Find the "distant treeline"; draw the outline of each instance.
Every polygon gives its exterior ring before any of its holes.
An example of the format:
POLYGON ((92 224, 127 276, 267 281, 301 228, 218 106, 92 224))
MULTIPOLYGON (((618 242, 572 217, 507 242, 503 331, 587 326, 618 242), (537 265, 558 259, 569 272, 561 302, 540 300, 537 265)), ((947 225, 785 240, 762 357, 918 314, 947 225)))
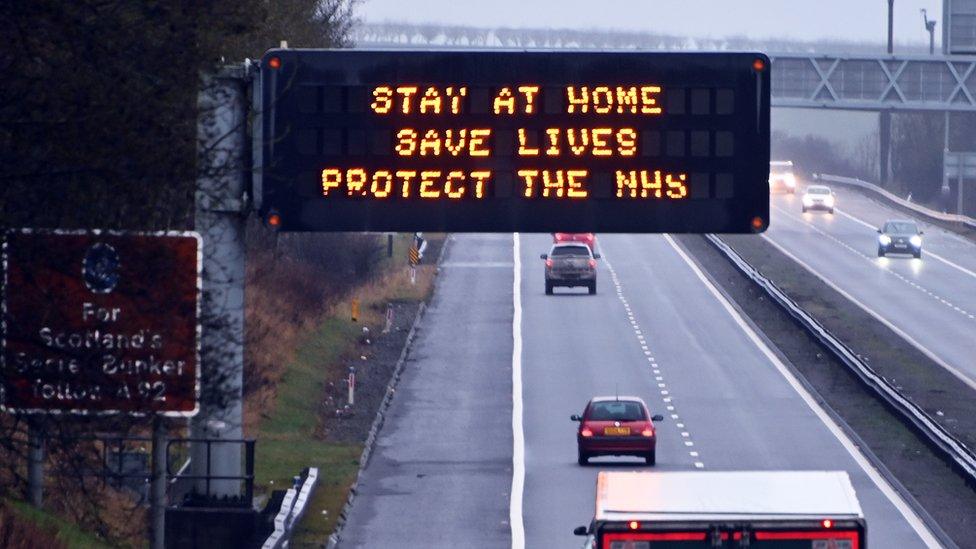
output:
MULTIPOLYGON (((679 36, 650 32, 586 29, 517 28, 503 27, 493 28, 453 25, 383 22, 379 23, 362 23, 354 26, 349 39, 358 46, 387 46, 410 47, 440 46, 445 47, 508 47, 629 49, 687 51, 759 50, 779 53, 840 52, 863 54, 884 53, 886 45, 880 39, 877 43, 830 40, 804 41, 785 39, 758 39, 742 36, 720 38, 679 36)), ((928 48, 924 44, 896 45, 900 53, 926 53, 928 48)))

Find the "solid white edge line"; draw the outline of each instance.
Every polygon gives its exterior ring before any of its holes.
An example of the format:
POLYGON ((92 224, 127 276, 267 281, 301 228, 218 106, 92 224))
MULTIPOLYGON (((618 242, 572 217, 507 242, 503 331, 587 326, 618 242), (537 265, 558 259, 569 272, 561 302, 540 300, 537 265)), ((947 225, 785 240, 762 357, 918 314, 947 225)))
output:
POLYGON ((513 466, 510 499, 509 521, 511 532, 511 549, 525 549, 525 540, 523 514, 523 497, 525 474, 522 386, 522 327, 520 239, 519 233, 513 233, 514 274, 513 279, 513 313, 512 332, 513 340, 512 363, 512 425, 513 439, 512 462, 513 466))
MULTIPOLYGON (((972 271, 945 258, 925 248, 924 254, 932 257, 976 279, 976 272, 972 271)), ((838 208, 834 208, 837 213, 873 230, 877 230, 878 228, 863 220, 838 208)))
POLYGON ((934 548, 941 547, 940 543, 914 511, 870 463, 844 431, 837 425, 771 349, 765 343, 700 269, 677 244, 670 235, 665 234, 665 239, 678 254, 753 343, 776 368, 814 413, 841 444, 865 473, 894 506, 927 546, 934 548))
POLYGON ((971 388, 976 390, 976 380, 954 367, 916 340, 909 334, 860 301, 789 251, 766 234, 762 234, 763 238, 781 252, 847 299, 890 329, 930 359, 971 388))

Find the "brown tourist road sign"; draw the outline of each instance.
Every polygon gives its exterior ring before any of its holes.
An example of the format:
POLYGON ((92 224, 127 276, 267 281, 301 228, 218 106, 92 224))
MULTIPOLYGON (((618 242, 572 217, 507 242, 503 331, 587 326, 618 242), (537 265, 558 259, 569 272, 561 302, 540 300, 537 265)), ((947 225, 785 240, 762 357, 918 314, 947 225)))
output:
POLYGON ((17 413, 56 413, 191 416, 198 410, 200 346, 201 238, 193 232, 136 233, 132 232, 12 230, 6 234, 3 243, 2 344, 0 355, 0 410, 17 413))

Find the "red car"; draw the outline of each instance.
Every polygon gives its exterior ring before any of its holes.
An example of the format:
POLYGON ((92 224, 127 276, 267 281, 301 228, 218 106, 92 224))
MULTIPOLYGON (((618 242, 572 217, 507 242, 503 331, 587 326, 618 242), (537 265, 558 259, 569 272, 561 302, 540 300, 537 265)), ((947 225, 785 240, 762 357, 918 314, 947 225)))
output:
POLYGON ((589 246, 591 250, 594 250, 595 242, 596 237, 594 233, 553 233, 553 243, 576 242, 584 243, 589 246))
POLYGON ((644 401, 637 397, 615 397, 594 397, 587 405, 582 416, 572 414, 571 419, 580 423, 577 432, 578 452, 578 463, 584 466, 590 458, 602 455, 622 455, 643 457, 648 465, 654 465, 656 461, 656 434, 653 422, 664 420, 661 415, 651 416, 644 401))

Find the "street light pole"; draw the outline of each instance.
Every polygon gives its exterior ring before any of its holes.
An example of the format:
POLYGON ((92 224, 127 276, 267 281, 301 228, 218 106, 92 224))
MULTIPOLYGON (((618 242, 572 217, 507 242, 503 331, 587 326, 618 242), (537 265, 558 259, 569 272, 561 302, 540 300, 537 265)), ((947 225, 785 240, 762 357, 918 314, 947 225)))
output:
POLYGON ((934 20, 929 20, 927 16, 927 10, 924 8, 920 9, 923 18, 924 26, 930 37, 930 55, 934 55, 934 40, 935 30, 937 22, 934 20))
POLYGON ((888 0, 888 30, 887 53, 892 55, 893 51, 893 8, 894 0, 888 0))
MULTIPOLYGON (((879 167, 881 187, 887 186, 889 179, 889 174, 891 135, 891 113, 886 110, 881 110, 879 118, 879 126, 880 158, 879 167)), ((888 17, 887 54, 893 55, 893 8, 894 0, 888 0, 888 17)))

